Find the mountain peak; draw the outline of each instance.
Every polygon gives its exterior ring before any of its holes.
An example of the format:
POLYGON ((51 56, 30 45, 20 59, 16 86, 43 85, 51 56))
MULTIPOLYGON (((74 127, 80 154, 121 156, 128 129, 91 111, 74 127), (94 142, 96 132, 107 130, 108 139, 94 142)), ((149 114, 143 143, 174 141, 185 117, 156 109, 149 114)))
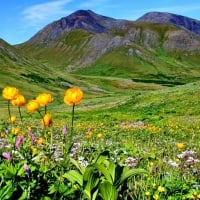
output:
POLYGON ((119 26, 123 20, 118 20, 108 17, 97 14, 90 10, 79 10, 77 11, 50 24, 45 27, 29 40, 31 42, 41 43, 42 42, 54 40, 62 35, 63 35, 75 29, 80 29, 85 30, 89 32, 96 33, 101 33, 105 32, 110 28, 114 26, 119 26))
POLYGON ((149 12, 145 14, 136 21, 140 21, 150 22, 161 23, 168 23, 173 24, 182 28, 188 29, 190 31, 196 34, 200 35, 200 21, 198 20, 187 17, 180 15, 164 12, 149 12))

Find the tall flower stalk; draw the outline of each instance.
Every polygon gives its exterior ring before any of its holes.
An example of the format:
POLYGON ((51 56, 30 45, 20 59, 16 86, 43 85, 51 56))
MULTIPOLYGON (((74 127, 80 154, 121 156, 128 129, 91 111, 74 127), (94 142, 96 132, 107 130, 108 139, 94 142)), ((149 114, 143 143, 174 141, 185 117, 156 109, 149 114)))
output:
POLYGON ((18 94, 16 98, 17 99, 12 100, 11 102, 13 105, 18 107, 18 111, 20 116, 21 122, 23 122, 21 111, 21 107, 25 105, 26 101, 25 97, 23 95, 19 94, 18 94))
POLYGON ((74 127, 74 119, 75 109, 75 105, 76 105, 81 102, 81 101, 83 97, 83 93, 81 89, 77 87, 73 87, 66 90, 64 97, 64 102, 68 105, 72 106, 72 116, 71 125, 70 140, 71 143, 72 139, 74 127))
POLYGON ((4 88, 2 92, 2 95, 4 99, 8 100, 7 108, 8 108, 9 121, 11 120, 11 116, 10 105, 10 101, 15 100, 19 94, 19 90, 17 88, 8 86, 4 88))

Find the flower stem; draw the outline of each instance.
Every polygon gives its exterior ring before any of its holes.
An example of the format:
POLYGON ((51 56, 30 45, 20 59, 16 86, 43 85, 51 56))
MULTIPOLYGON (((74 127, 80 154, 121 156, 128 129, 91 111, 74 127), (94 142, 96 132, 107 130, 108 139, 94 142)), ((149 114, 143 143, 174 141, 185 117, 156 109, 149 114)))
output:
POLYGON ((10 102, 9 100, 7 105, 8 107, 9 120, 11 120, 11 115, 10 106, 10 102))
POLYGON ((45 104, 45 115, 47 112, 47 106, 45 104))
POLYGON ((71 138, 73 134, 73 132, 74 120, 74 116, 75 104, 73 104, 72 111, 72 116, 71 129, 71 138))
POLYGON ((44 118, 39 110, 37 110, 40 116, 43 121, 43 122, 45 128, 45 123, 44 118))
POLYGON ((19 115, 20 115, 21 122, 23 122, 22 117, 20 106, 18 106, 19 115))

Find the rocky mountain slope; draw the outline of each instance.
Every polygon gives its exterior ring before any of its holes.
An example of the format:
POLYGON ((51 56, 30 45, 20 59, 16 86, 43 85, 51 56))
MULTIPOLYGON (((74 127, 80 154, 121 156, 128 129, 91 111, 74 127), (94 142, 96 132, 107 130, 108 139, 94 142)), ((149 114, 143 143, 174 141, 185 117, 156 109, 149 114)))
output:
POLYGON ((79 10, 48 25, 37 33, 28 41, 16 46, 11 46, 4 41, 0 41, 0 54, 1 72, 6 71, 1 76, 2 84, 5 84, 5 75, 12 77, 20 84, 24 80, 28 83, 42 83, 44 87, 55 88, 62 82, 65 86, 75 82, 75 79, 69 81, 69 73, 76 74, 81 81, 80 76, 88 76, 87 81, 91 76, 100 77, 116 77, 129 79, 135 81, 168 85, 181 84, 199 79, 200 75, 199 61, 200 47, 200 36, 185 28, 180 27, 172 23, 155 23, 157 17, 151 22, 147 22, 140 19, 136 21, 119 20, 100 15, 88 10, 79 10))
POLYGON ((144 22, 164 23, 167 23, 176 25, 182 28, 184 28, 196 34, 200 35, 200 21, 198 20, 183 16, 170 13, 158 12, 150 12, 148 13, 147 13, 138 19, 137 21, 144 22))
POLYGON ((50 24, 45 27, 30 39, 28 42, 39 43, 43 43, 53 41, 62 35, 63 35, 77 29, 85 30, 92 33, 104 33, 108 31, 110 29, 114 27, 118 27, 119 28, 123 26, 124 22, 124 20, 118 20, 108 17, 100 15, 95 13, 90 10, 79 10, 75 12, 66 17, 61 18, 61 19, 50 24))
POLYGON ((45 27, 27 42, 18 46, 19 50, 28 56, 36 59, 54 69, 68 72, 87 73, 99 75, 103 74, 107 76, 115 75, 120 76, 128 76, 134 79, 140 77, 145 77, 149 80, 156 76, 174 79, 174 77, 185 79, 195 77, 199 77, 199 62, 197 59, 200 51, 200 36, 184 28, 167 23, 144 22, 141 20, 135 21, 119 20, 99 15, 89 10, 82 10, 74 12, 70 15, 50 24, 45 27))

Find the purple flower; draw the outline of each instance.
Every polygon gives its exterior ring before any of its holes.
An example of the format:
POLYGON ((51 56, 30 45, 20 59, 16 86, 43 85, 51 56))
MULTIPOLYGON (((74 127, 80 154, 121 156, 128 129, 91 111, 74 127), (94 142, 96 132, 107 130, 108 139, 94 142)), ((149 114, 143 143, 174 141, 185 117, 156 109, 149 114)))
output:
POLYGON ((62 132, 64 135, 67 134, 67 126, 65 125, 63 125, 62 130, 62 132))
POLYGON ((16 148, 19 148, 23 141, 23 136, 19 135, 18 134, 18 138, 15 144, 16 148))
POLYGON ((26 164, 24 164, 24 170, 26 174, 29 174, 30 170, 28 165, 26 164))
POLYGON ((6 152, 3 152, 2 155, 3 157, 10 161, 12 160, 12 158, 10 154, 6 152))
POLYGON ((36 143, 35 142, 35 139, 32 131, 30 129, 29 131, 29 135, 31 138, 32 144, 36 143))

